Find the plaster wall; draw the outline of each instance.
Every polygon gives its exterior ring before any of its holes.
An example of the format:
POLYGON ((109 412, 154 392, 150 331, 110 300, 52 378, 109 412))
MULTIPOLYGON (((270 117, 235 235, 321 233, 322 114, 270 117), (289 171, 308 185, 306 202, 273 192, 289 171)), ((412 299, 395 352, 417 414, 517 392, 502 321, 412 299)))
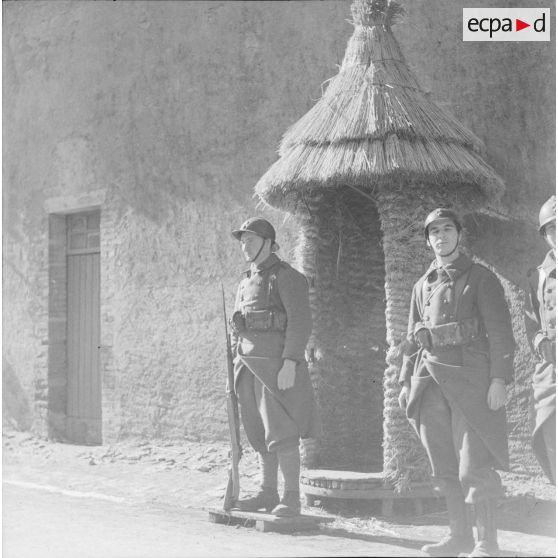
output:
MULTIPOLYGON (((462 7, 500 8, 525 7, 522 2, 502 0, 484 0, 480 3, 456 1, 436 2, 430 0, 404 1, 406 12, 404 22, 394 27, 394 33, 410 66, 424 89, 438 105, 445 108, 477 135, 484 142, 486 149, 485 158, 504 180, 507 188, 503 201, 505 209, 514 215, 536 224, 539 207, 555 190, 556 147, 555 134, 556 111, 555 102, 556 73, 554 24, 556 19, 552 10, 551 32, 552 42, 462 42, 462 7)), ((544 1, 530 2, 529 7, 547 7, 544 1)))
MULTIPOLYGON (((80 199, 92 192, 102 192, 95 205, 101 209, 101 371, 103 383, 103 424, 105 441, 130 436, 212 439, 226 436, 226 419, 222 403, 224 384, 224 340, 221 320, 220 281, 224 283, 229 311, 243 262, 229 231, 257 210, 251 188, 272 162, 282 133, 314 104, 325 81, 337 73, 351 31, 349 1, 329 0, 321 2, 16 2, 3 4, 4 320, 5 394, 18 405, 5 406, 9 421, 46 433, 48 408, 48 212, 74 211, 88 204, 80 199)), ((554 178, 554 43, 462 43, 461 38, 461 1, 403 1, 408 15, 394 30, 412 70, 437 102, 446 107, 487 143, 486 159, 505 178, 508 189, 503 202, 513 215, 534 220, 540 203, 549 195, 554 178)), ((292 262, 297 223, 273 211, 262 211, 277 224, 283 256, 292 262)), ((516 257, 514 267, 534 265, 539 254, 526 248, 516 257)))

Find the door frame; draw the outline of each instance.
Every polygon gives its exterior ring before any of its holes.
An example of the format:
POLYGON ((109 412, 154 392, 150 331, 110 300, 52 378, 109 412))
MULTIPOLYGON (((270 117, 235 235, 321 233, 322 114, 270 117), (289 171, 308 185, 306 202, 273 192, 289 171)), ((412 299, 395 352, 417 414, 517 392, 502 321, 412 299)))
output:
MULTIPOLYGON (((107 312, 102 311, 106 304, 102 278, 106 271, 102 268, 106 266, 105 255, 106 248, 103 244, 106 212, 101 206, 104 196, 82 197, 83 206, 73 197, 53 198, 46 201, 45 206, 48 212, 48 322, 48 352, 46 381, 48 386, 47 399, 44 403, 46 407, 46 425, 49 438, 57 441, 72 442, 67 437, 68 375, 67 338, 67 233, 66 218, 71 214, 99 212, 100 218, 99 232, 101 241, 98 251, 100 255, 100 278, 99 307, 101 315, 99 319, 100 334, 101 338, 105 327, 101 316, 107 312)), ((103 409, 105 397, 103 381, 105 367, 111 362, 112 350, 109 355, 105 355, 99 362, 99 374, 101 385, 101 416, 104 417, 103 409)), ((103 429, 102 418, 100 437, 97 443, 102 443, 103 429)))

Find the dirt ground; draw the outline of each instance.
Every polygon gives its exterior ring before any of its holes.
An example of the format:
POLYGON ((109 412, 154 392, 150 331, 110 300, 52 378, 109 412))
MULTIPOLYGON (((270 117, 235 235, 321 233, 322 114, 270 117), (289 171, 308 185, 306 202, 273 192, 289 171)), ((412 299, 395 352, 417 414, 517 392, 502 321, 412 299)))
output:
MULTIPOLYGON (((82 446, 50 442, 4 427, 3 436, 3 481, 5 485, 35 487, 48 491, 61 490, 67 495, 102 497, 115 502, 204 512, 205 508, 221 507, 227 478, 228 458, 228 445, 224 443, 205 444, 194 442, 177 442, 159 443, 134 440, 106 446, 82 446)), ((333 522, 322 525, 321 530, 336 535, 338 545, 344 538, 352 555, 367 555, 371 547, 365 543, 372 535, 375 540, 405 548, 415 556, 423 542, 435 540, 445 533, 447 518, 442 501, 433 501, 425 506, 423 515, 417 516, 407 507, 395 507, 396 515, 389 518, 381 517, 378 503, 362 501, 358 503, 339 500, 328 500, 313 508, 306 508, 304 512, 327 515, 334 518, 333 522), (363 550, 355 552, 355 541, 363 540, 363 550)), ((556 515, 555 510, 555 488, 544 480, 504 473, 503 478, 507 495, 499 504, 500 543, 505 556, 555 556, 556 515)), ((243 493, 256 490, 259 479, 256 455, 248 447, 244 453, 241 463, 241 484, 243 493)), ((284 555, 293 555, 293 535, 280 535, 278 541, 284 541, 284 555)), ((5 504, 3 512, 4 518, 12 511, 5 504)), ((242 528, 249 540, 253 530, 242 528)), ((282 555, 280 542, 275 548, 278 556, 282 555)), ((216 528, 208 521, 207 530, 216 528)))

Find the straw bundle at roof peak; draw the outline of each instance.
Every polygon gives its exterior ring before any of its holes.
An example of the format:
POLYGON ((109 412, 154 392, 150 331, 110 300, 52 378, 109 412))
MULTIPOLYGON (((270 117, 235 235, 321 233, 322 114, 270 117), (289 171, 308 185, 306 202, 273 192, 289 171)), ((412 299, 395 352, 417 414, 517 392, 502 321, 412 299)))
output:
POLYGON ((472 199, 481 200, 481 205, 497 202, 503 190, 503 182, 482 158, 483 146, 481 140, 449 113, 435 104, 424 92, 406 63, 390 25, 403 11, 397 3, 386 0, 354 0, 351 7, 355 28, 349 41, 339 73, 331 79, 320 100, 297 122, 286 131, 279 149, 280 159, 264 174, 255 187, 256 192, 265 203, 295 212, 301 196, 316 188, 344 188, 350 184, 377 191, 386 187, 392 189, 403 183, 411 190, 416 183, 436 184, 439 189, 457 185, 472 199))
POLYGON ((389 28, 393 23, 397 22, 397 18, 403 14, 404 10, 397 2, 386 0, 354 0, 351 5, 351 12, 354 25, 368 26, 383 25, 389 28))

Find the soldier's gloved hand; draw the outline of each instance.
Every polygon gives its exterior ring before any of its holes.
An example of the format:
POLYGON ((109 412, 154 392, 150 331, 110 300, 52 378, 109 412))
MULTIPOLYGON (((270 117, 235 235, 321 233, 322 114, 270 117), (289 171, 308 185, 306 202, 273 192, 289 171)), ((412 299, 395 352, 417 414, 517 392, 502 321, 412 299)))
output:
POLYGON ((415 338, 420 347, 424 349, 430 349, 432 345, 430 331, 426 328, 422 328, 415 332, 415 338))
POLYGON ((487 401, 488 405, 491 410, 495 411, 501 408, 505 403, 507 394, 504 380, 500 378, 492 378, 490 386, 488 392, 487 401))
POLYGON ((296 371, 296 362, 288 359, 284 359, 283 365, 278 374, 277 381, 279 390, 283 390, 288 389, 294 386, 296 371))
POLYGON ((399 405, 401 409, 406 410, 409 394, 410 388, 408 382, 405 382, 398 397, 398 399, 399 405))
POLYGON ((537 349, 540 356, 544 361, 549 362, 553 362, 555 358, 551 341, 547 338, 543 338, 540 342, 537 349))

